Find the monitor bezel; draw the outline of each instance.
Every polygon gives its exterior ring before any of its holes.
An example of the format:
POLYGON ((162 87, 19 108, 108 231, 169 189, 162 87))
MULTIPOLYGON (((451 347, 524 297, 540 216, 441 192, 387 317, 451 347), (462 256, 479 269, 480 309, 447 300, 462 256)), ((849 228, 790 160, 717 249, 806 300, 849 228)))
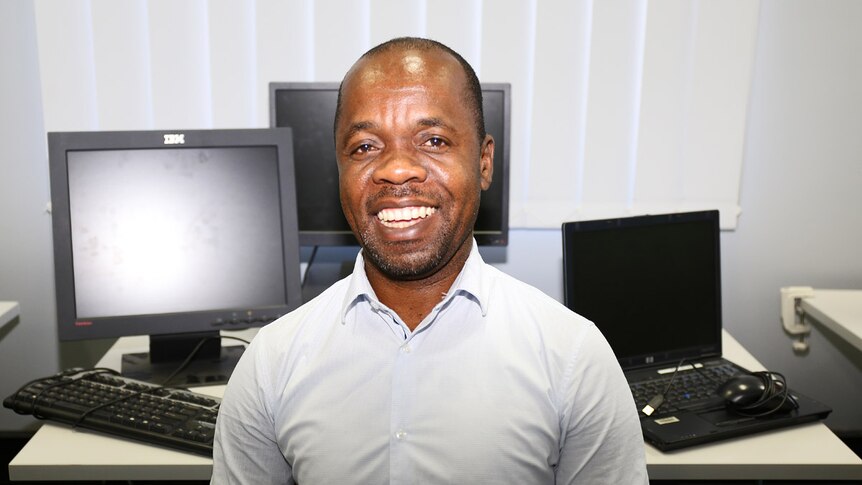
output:
MULTIPOLYGON (((501 222, 499 230, 491 231, 482 231, 474 230, 474 236, 479 246, 507 246, 509 237, 509 212, 510 196, 509 191, 510 163, 511 113, 511 83, 481 83, 483 93, 490 91, 498 91, 503 93, 503 141, 495 140, 495 160, 494 183, 502 183, 501 222)), ((269 118, 271 127, 277 127, 277 93, 282 90, 329 91, 338 91, 340 83, 336 82, 270 82, 269 87, 269 118)), ((352 231, 346 230, 314 231, 303 230, 299 228, 300 246, 357 246, 358 243, 352 231)), ((480 213, 482 208, 480 202, 480 213)))
POLYGON ((265 128, 257 129, 171 130, 62 132, 47 133, 51 198, 58 336, 60 341, 69 341, 143 335, 167 335, 243 329, 262 326, 298 307, 302 302, 300 282, 300 263, 295 204, 295 186, 293 166, 292 136, 290 128, 265 128), (275 147, 278 155, 278 170, 281 211, 284 288, 284 304, 255 308, 234 308, 184 312, 86 318, 77 316, 68 178, 68 152, 108 150, 140 150, 190 148, 275 147))

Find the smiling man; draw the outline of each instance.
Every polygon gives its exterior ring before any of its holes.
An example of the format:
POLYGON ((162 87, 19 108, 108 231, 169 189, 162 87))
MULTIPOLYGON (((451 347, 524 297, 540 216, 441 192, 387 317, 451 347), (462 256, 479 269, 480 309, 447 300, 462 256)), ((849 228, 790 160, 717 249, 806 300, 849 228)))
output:
POLYGON ((647 483, 643 443, 633 400, 611 349, 595 326, 537 290, 510 277, 483 262, 472 236, 481 194, 493 181, 494 141, 484 131, 480 85, 471 67, 457 53, 434 41, 402 37, 373 48, 355 63, 342 82, 334 127, 343 211, 362 247, 352 274, 304 306, 261 330, 232 375, 218 416, 212 483, 375 483, 460 484, 647 483))
POLYGON ((481 88, 476 78, 465 75, 464 68, 450 52, 415 42, 414 48, 406 41, 385 44, 365 55, 348 73, 342 83, 335 125, 336 148, 340 174, 342 207, 349 224, 362 245, 366 274, 379 299, 393 310, 413 331, 449 289, 469 256, 473 245, 472 232, 478 211, 480 192, 488 188, 492 180, 494 145, 492 137, 485 134, 481 111, 481 88))

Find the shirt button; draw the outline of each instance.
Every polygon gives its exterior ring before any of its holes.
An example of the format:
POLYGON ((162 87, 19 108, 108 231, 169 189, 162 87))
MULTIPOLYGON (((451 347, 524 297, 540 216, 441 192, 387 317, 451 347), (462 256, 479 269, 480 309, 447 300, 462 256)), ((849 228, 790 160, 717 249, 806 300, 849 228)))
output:
POLYGON ((400 430, 395 433, 396 440, 397 439, 400 441, 406 439, 407 435, 407 432, 403 430, 400 430))
POLYGON ((411 349, 409 345, 406 344, 401 346, 401 351, 404 353, 410 353, 411 351, 411 349))

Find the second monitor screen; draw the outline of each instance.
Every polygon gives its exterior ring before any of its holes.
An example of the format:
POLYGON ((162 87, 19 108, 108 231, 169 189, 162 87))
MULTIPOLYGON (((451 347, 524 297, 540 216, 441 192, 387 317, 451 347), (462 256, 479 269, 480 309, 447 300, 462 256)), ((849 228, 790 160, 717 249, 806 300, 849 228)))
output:
MULTIPOLYGON (((357 243, 343 214, 339 198, 338 174, 333 133, 333 125, 337 99, 338 83, 273 83, 270 87, 270 107, 271 125, 279 127, 291 127, 294 135, 294 154, 300 240, 301 245, 353 245, 357 243)), ((483 85, 483 106, 486 130, 495 140, 494 180, 489 190, 482 193, 479 213, 474 234, 479 245, 506 245, 508 237, 508 173, 509 85, 483 85)))

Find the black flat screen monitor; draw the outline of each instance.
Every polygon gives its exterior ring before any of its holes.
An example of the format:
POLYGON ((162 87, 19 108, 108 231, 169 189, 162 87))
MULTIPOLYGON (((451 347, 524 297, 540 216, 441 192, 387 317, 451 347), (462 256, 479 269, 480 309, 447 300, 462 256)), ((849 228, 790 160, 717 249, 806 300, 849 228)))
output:
POLYGON ((721 299, 719 214, 717 210, 639 216, 563 223, 564 298, 569 308, 593 321, 606 337, 624 369, 662 363, 672 365, 685 358, 721 355, 721 299))
POLYGON ((186 373, 174 384, 214 383, 226 380, 243 347, 220 345, 219 331, 263 326, 301 304, 298 233, 296 227, 295 190, 290 129, 272 129, 105 132, 57 132, 48 134, 58 327, 60 341, 150 335, 150 353, 123 356, 123 374, 155 382, 167 376, 204 337, 212 337, 186 373))
MULTIPOLYGON (((343 214, 340 204, 338 174, 335 152, 333 128, 339 83, 286 82, 282 83, 270 83, 270 124, 274 127, 292 127, 294 136, 294 159, 296 172, 300 244, 304 246, 349 246, 358 244, 343 214)), ((478 245, 506 246, 508 242, 509 222, 509 147, 511 96, 509 83, 482 83, 483 107, 486 131, 495 139, 494 177, 491 187, 481 194, 480 208, 474 232, 478 245)))

